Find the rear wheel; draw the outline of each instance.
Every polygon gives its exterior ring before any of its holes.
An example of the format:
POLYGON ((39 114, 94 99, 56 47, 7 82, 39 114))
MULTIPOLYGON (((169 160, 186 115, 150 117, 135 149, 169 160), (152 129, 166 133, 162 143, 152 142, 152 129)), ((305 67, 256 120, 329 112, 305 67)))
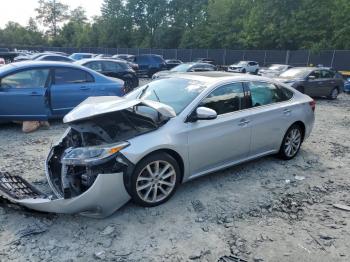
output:
POLYGON ((334 88, 331 92, 331 93, 328 98, 333 100, 337 99, 338 95, 339 95, 339 91, 338 88, 334 88))
POLYGON ((166 153, 157 153, 148 156, 139 162, 136 166, 131 178, 130 192, 132 199, 136 204, 147 207, 157 206, 169 200, 175 192, 180 181, 180 169, 176 160, 166 153))
POLYGON ((289 160, 295 157, 299 151, 302 143, 302 130, 300 126, 296 124, 293 124, 287 131, 283 139, 282 144, 280 148, 279 155, 282 159, 289 160))

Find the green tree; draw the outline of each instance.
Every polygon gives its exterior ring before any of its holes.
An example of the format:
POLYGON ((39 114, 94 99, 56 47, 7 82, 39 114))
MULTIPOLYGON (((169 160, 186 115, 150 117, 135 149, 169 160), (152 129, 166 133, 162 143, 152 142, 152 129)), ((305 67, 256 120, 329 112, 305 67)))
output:
POLYGON ((67 21, 69 17, 69 12, 68 14, 69 9, 67 5, 63 4, 57 0, 39 0, 39 7, 35 9, 38 14, 36 18, 40 21, 41 21, 44 26, 50 28, 47 32, 50 36, 55 37, 57 36, 60 28, 60 26, 63 22, 67 21))

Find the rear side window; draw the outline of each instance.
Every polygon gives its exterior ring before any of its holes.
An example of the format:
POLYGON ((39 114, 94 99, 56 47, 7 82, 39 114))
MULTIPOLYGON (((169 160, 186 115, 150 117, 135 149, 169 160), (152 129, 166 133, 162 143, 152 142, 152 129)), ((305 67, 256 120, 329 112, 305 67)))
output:
POLYGON ((290 99, 293 95, 291 91, 284 88, 280 88, 275 85, 271 83, 263 82, 250 82, 249 85, 250 91, 251 93, 252 107, 254 107, 272 104, 274 103, 286 101, 290 99))
POLYGON ((202 101, 201 106, 207 107, 212 109, 216 111, 218 115, 234 112, 239 110, 244 107, 244 100, 243 83, 233 83, 223 86, 217 88, 202 101))
POLYGON ((321 73, 321 77, 324 78, 334 78, 335 75, 336 74, 331 71, 326 70, 322 70, 321 73))
POLYGON ((12 74, 4 77, 1 81, 1 87, 4 88, 44 88, 46 85, 49 74, 49 69, 34 69, 32 70, 27 70, 12 74))
POLYGON ((163 63, 164 61, 164 59, 162 57, 158 56, 152 56, 153 61, 155 61, 157 63, 163 63))
POLYGON ((121 69, 118 63, 112 62, 104 62, 103 64, 105 72, 106 71, 113 72, 117 72, 121 71, 121 69))
POLYGON ((55 84, 57 85, 72 84, 76 84, 89 82, 93 82, 94 80, 92 76, 88 73, 84 71, 79 69, 69 68, 57 68, 59 69, 55 69, 55 84))
POLYGON ((136 57, 135 60, 137 63, 145 64, 149 63, 148 58, 145 56, 138 56, 140 57, 136 57))

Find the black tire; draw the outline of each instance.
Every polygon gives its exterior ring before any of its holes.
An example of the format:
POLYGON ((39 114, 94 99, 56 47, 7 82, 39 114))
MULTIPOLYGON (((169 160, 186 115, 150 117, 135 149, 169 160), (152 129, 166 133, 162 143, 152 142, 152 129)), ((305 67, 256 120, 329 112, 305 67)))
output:
POLYGON ((327 97, 332 100, 336 100, 339 94, 339 90, 336 86, 335 88, 333 88, 329 96, 327 97))
POLYGON ((255 74, 256 75, 258 75, 259 71, 259 69, 256 69, 255 74))
POLYGON ((243 68, 242 73, 246 73, 246 69, 244 69, 243 68))
MULTIPOLYGON (((303 131, 299 124, 293 124, 287 131, 283 139, 278 155, 278 157, 284 160, 289 160, 294 158, 298 153, 302 144, 303 140, 303 131), (297 147, 295 152, 291 155, 287 153, 286 144, 288 143, 287 138, 288 140, 289 136, 293 130, 297 130, 300 136, 300 141, 297 147)), ((293 150, 295 150, 294 147, 293 150)))
MULTIPOLYGON (((133 202, 138 205, 145 207, 152 207, 160 205, 165 202, 169 200, 174 194, 180 182, 181 177, 181 173, 179 165, 173 157, 166 153, 158 152, 160 153, 155 153, 147 156, 138 163, 135 168, 130 179, 131 181, 128 191, 130 194, 133 202), (166 197, 155 202, 148 202, 141 198, 139 194, 137 190, 137 186, 139 185, 140 181, 138 181, 139 176, 145 172, 146 167, 157 161, 163 162, 170 164, 174 171, 176 177, 172 179, 174 180, 174 185, 169 193, 166 197)), ((157 187, 156 193, 161 191, 157 187)), ((154 188, 152 192, 154 194, 154 188)), ((147 191, 148 188, 144 190, 147 191)), ((140 194, 142 194, 141 189, 140 194)), ((142 184, 139 186, 142 187, 142 184)), ((148 182, 151 183, 153 182, 148 182)))

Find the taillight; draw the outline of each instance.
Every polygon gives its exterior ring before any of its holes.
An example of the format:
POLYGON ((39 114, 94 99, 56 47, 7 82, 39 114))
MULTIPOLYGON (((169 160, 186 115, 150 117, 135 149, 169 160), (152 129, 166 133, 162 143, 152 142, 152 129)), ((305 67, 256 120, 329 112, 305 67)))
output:
POLYGON ((310 108, 311 106, 312 111, 315 111, 316 104, 315 100, 311 100, 313 101, 309 102, 310 108))

